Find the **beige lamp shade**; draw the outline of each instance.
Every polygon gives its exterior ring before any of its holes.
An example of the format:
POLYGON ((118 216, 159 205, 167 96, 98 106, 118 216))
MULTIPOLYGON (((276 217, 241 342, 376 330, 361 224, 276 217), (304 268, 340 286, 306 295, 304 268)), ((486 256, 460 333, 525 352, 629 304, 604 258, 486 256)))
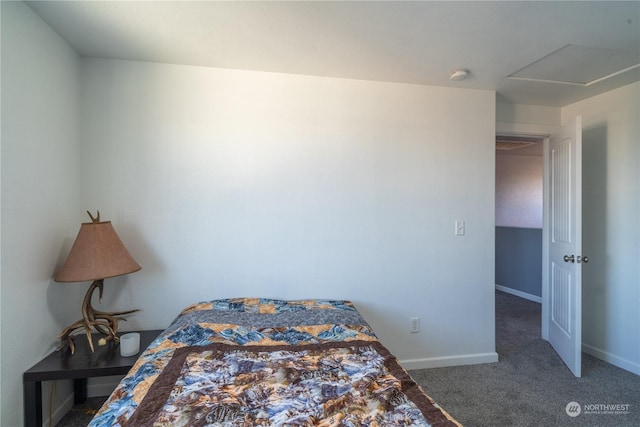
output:
POLYGON ((54 280, 58 282, 77 282, 97 280, 118 276, 138 271, 141 267, 129 253, 117 234, 110 221, 102 222, 83 223, 64 265, 55 276, 54 280))

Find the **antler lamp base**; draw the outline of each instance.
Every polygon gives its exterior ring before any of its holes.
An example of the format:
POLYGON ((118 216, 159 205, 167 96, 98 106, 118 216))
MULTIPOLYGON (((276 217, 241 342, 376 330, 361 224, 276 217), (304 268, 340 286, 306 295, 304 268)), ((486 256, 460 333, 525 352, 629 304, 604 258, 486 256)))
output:
POLYGON ((92 295, 96 288, 99 290, 99 300, 101 300, 103 291, 103 279, 93 281, 86 294, 82 306, 82 311, 83 319, 77 321, 72 324, 63 330, 59 336, 60 344, 57 350, 60 350, 69 345, 72 355, 75 351, 74 336, 73 332, 77 330, 84 329, 92 354, 94 351, 94 347, 91 335, 93 329, 106 336, 106 342, 119 342, 119 338, 115 335, 118 329, 118 320, 127 320, 120 316, 139 311, 139 309, 117 312, 104 312, 96 310, 91 306, 92 295))

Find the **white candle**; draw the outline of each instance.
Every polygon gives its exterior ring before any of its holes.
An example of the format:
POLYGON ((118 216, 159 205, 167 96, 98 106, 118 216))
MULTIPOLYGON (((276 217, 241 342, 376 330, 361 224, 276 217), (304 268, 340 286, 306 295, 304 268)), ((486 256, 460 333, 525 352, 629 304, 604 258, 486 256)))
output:
POLYGON ((122 357, 127 357, 135 355, 139 352, 140 342, 140 333, 128 333, 120 336, 120 352, 122 357))

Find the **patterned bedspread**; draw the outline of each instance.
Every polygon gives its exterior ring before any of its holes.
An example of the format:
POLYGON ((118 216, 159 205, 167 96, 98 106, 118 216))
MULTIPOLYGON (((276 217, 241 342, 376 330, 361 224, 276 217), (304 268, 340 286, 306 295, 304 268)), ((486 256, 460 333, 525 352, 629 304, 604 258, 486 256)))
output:
POLYGON ((399 365, 350 302, 314 300, 288 301, 251 298, 240 298, 198 303, 186 308, 162 334, 146 349, 88 426, 430 426, 460 426, 457 422, 429 398, 399 365))

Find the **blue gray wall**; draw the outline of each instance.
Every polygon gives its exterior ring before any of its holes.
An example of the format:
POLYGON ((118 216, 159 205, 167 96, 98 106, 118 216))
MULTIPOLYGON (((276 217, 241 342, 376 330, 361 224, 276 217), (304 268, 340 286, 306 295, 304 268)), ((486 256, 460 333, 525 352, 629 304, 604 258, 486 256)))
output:
POLYGON ((541 297, 542 268, 542 229, 506 227, 498 227, 496 229, 496 269, 495 273, 496 279, 496 284, 508 288, 528 294, 541 297))

